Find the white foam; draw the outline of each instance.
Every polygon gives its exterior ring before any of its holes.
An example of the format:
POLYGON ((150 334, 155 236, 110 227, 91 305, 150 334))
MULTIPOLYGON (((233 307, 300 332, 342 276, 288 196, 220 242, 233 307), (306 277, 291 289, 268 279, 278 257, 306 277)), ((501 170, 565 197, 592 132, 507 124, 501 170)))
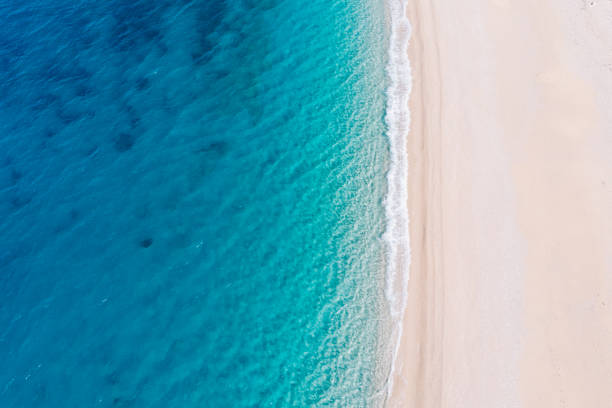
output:
POLYGON ((403 318, 407 303, 410 260, 409 222, 408 205, 408 169, 407 138, 410 126, 410 113, 408 104, 412 86, 411 69, 407 51, 411 32, 411 27, 406 14, 406 0, 386 0, 390 18, 390 34, 387 71, 389 86, 387 90, 387 103, 385 120, 390 144, 390 166, 387 175, 388 192, 385 200, 386 230, 383 236, 387 248, 386 271, 386 294, 393 322, 391 367, 387 384, 387 399, 393 390, 395 371, 401 337, 403 333, 403 318))

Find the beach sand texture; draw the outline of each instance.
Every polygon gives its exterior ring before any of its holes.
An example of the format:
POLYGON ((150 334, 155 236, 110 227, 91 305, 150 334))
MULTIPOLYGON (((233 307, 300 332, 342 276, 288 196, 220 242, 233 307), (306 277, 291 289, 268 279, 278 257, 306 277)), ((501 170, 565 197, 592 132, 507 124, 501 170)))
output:
POLYGON ((409 54, 412 67, 411 130, 407 136, 409 167, 409 196, 411 259, 408 299, 388 407, 567 407, 612 408, 612 0, 409 0, 406 7, 412 26, 409 54))

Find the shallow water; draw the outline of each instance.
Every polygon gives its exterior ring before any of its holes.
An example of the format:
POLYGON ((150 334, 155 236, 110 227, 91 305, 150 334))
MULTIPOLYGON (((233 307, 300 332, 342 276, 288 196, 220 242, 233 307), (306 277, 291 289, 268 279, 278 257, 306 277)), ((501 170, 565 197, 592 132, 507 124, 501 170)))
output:
POLYGON ((182 1, 0 0, 0 362, 0 407, 136 407, 373 406, 381 399, 386 364, 383 357, 386 308, 384 297, 384 208, 388 147, 384 132, 385 76, 384 9, 370 0, 256 1, 182 1))

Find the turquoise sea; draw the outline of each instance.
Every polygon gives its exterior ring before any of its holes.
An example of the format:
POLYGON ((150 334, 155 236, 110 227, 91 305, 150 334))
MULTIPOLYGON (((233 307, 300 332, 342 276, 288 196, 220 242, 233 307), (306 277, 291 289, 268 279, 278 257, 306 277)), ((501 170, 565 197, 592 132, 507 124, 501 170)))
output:
POLYGON ((387 77, 387 19, 384 3, 371 0, 155 0, 0 0, 0 407, 368 407, 382 404, 389 370, 390 317, 386 294, 385 200, 390 153, 385 121, 387 77))

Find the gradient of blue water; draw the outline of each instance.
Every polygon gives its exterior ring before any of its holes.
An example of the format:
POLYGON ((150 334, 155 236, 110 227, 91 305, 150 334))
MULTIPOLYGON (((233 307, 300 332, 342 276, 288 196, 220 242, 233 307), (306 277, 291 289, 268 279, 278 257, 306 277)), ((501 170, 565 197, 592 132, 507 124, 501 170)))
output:
POLYGON ((231 1, 61 0, 0 1, 0 407, 144 407, 375 406, 386 367, 380 353, 382 341, 384 258, 381 241, 387 146, 383 130, 384 86, 383 7, 368 0, 235 0, 231 1))

